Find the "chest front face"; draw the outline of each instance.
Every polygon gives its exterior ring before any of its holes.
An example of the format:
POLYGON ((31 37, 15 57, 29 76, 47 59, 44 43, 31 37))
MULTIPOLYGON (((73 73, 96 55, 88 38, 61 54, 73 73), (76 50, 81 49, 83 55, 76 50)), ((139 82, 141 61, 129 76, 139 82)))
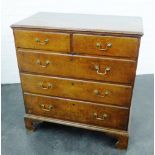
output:
MULTIPOLYGON (((55 20, 59 27, 53 26, 54 20, 54 15, 50 14, 53 20, 48 23, 44 21, 44 27, 39 23, 35 27, 36 20, 35 15, 28 23, 29 20, 20 23, 12 26, 14 34, 18 64, 20 75, 26 112, 25 119, 25 124, 27 128, 32 129, 34 119, 35 120, 39 120, 63 124, 100 131, 110 134, 118 139, 117 147, 126 149, 128 141, 128 126, 132 94, 136 72, 138 53, 140 42, 141 33, 130 30, 136 30, 131 28, 128 31, 121 27, 115 31, 116 26, 105 29, 107 30, 98 29, 99 23, 89 27, 90 19, 87 24, 87 27, 76 27, 75 22, 71 17, 66 15, 62 18, 63 14, 56 14, 57 20, 55 20), (60 27, 58 18, 68 21, 68 23, 63 25, 65 27, 60 27), (72 23, 72 27, 68 25, 72 23)), ((49 16, 47 13, 47 20, 49 20, 49 16)), ((40 13, 38 16, 43 17, 40 13)))

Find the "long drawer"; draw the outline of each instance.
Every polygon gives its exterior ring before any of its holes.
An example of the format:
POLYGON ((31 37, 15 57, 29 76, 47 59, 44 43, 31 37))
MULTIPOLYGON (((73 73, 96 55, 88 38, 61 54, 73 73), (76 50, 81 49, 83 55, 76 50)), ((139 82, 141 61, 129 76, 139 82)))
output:
POLYGON ((128 57, 126 58, 136 58, 138 54, 138 50, 139 42, 137 38, 125 37, 104 36, 94 35, 88 35, 78 34, 74 34, 73 37, 73 50, 75 53, 86 54, 94 55, 107 56, 128 57))
POLYGON ((34 95, 26 93, 24 95, 25 104, 27 112, 28 113, 43 116, 56 118, 60 119, 73 121, 78 122, 95 125, 99 126, 115 128, 120 129, 127 130, 128 119, 129 111, 128 109, 105 106, 106 105, 100 105, 88 102, 77 101, 73 100, 65 99, 50 97, 39 95, 34 95))
POLYGON ((120 85, 103 83, 97 82, 91 82, 87 81, 70 79, 54 77, 42 76, 38 75, 24 74, 21 73, 21 79, 22 83, 23 91, 28 92, 47 95, 56 96, 62 97, 75 99, 82 100, 97 102, 111 104, 125 106, 130 106, 130 102, 131 98, 132 90, 131 86, 120 85))
POLYGON ((15 30, 14 33, 16 45, 16 47, 26 48, 35 49, 42 49, 46 50, 57 51, 65 53, 66 52, 70 52, 70 34, 65 33, 61 33, 45 32, 40 31, 22 30, 15 30))
POLYGON ((114 82, 132 84, 134 80, 136 68, 136 62, 132 60, 117 59, 105 58, 96 57, 82 56, 71 55, 65 54, 51 53, 43 51, 39 52, 40 51, 28 50, 21 49, 17 51, 17 55, 19 66, 20 71, 39 73, 48 75, 61 76, 75 78, 94 80, 103 81, 114 82))

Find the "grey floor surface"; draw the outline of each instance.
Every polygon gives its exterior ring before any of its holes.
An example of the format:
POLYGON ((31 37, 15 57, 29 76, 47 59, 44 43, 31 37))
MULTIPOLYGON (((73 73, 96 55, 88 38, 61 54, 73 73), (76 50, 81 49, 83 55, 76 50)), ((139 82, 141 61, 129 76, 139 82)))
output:
POLYGON ((41 124, 36 132, 29 132, 25 130, 23 121, 24 109, 20 84, 2 85, 2 155, 153 155, 153 116, 153 105, 154 107, 153 98, 153 75, 141 75, 136 78, 134 93, 132 101, 132 111, 130 129, 130 136, 128 150, 126 151, 118 150, 114 148, 115 139, 107 136, 101 133, 92 131, 59 125, 54 124, 46 123, 41 124))

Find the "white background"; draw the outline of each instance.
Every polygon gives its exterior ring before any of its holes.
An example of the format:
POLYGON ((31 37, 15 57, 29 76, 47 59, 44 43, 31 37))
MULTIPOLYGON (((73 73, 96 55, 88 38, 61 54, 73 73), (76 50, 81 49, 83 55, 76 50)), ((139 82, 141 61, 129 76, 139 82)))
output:
POLYGON ((137 74, 153 74, 153 34, 153 0, 95 0, 23 0, 3 0, 2 3, 2 46, 1 69, 1 83, 19 83, 19 77, 17 64, 14 43, 13 34, 10 25, 14 23, 39 11, 54 12, 80 13, 95 14, 121 15, 134 16, 141 16, 143 20, 144 36, 142 37, 140 51, 139 61, 137 70, 137 74))

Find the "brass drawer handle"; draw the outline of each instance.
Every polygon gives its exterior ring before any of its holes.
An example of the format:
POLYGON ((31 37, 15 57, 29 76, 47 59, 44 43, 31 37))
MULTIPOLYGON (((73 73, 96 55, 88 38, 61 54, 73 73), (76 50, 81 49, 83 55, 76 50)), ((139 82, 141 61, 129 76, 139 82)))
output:
POLYGON ((106 75, 109 71, 110 73, 111 68, 109 67, 105 67, 104 71, 102 72, 100 72, 100 68, 99 65, 95 65, 95 67, 97 74, 102 75, 106 75))
POLYGON ((47 108, 44 104, 40 104, 40 108, 44 111, 48 111, 48 112, 52 110, 53 109, 53 105, 49 105, 47 108))
POLYGON ((95 119, 100 120, 106 120, 108 118, 108 114, 105 113, 104 112, 100 118, 97 114, 98 113, 94 113, 94 115, 95 119))
POLYGON ((51 83, 47 83, 45 86, 44 82, 40 82, 39 85, 42 89, 46 90, 52 88, 52 84, 51 83))
POLYGON ((109 50, 112 46, 112 43, 108 43, 104 46, 106 47, 104 48, 101 47, 101 43, 96 43, 96 47, 101 51, 105 51, 109 50))
POLYGON ((48 60, 45 61, 45 64, 44 64, 38 59, 36 62, 36 64, 40 65, 42 68, 46 68, 50 63, 50 61, 48 60))
POLYGON ((40 45, 46 45, 49 41, 49 39, 47 39, 49 38, 45 39, 42 43, 39 38, 35 38, 35 42, 39 44, 40 45))
POLYGON ((100 94, 99 90, 95 89, 94 91, 95 95, 99 96, 100 97, 105 97, 109 95, 111 93, 107 90, 106 89, 103 93, 103 94, 104 95, 100 94))

